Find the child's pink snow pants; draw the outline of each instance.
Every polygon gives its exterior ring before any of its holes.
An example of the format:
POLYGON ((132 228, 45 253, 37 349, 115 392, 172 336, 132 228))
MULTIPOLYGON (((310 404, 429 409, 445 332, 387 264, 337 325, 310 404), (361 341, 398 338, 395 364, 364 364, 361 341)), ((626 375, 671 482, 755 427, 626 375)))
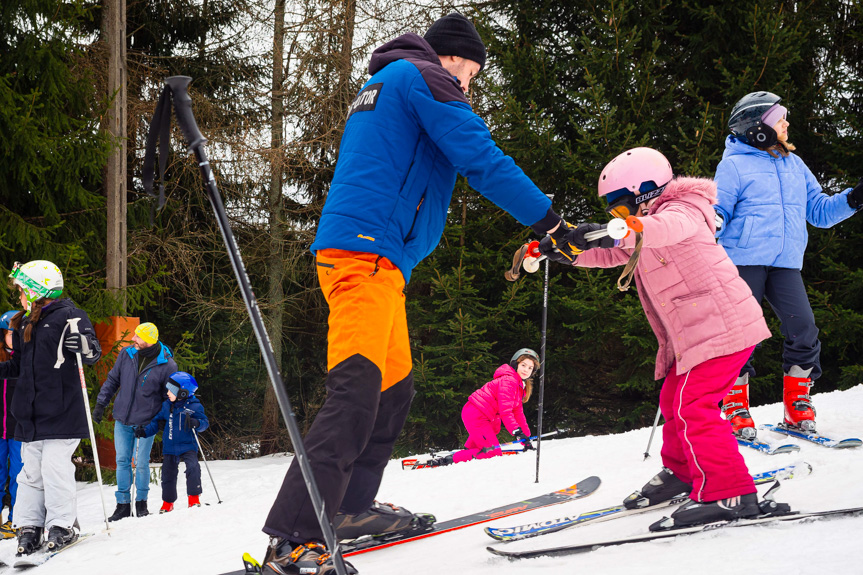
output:
POLYGON ((741 368, 750 356, 754 346, 739 352, 705 361, 682 375, 676 375, 676 365, 673 364, 663 384, 660 395, 660 408, 666 422, 663 428, 662 462, 680 479, 692 485, 691 500, 707 502, 756 492, 756 488, 738 448, 730 423, 721 416, 719 403, 734 384, 741 368))
POLYGON ((499 419, 492 421, 471 402, 467 402, 462 411, 462 418, 469 435, 465 445, 466 449, 456 452, 453 456, 453 463, 465 462, 474 458, 481 459, 502 455, 497 435, 500 429, 501 424, 499 419))

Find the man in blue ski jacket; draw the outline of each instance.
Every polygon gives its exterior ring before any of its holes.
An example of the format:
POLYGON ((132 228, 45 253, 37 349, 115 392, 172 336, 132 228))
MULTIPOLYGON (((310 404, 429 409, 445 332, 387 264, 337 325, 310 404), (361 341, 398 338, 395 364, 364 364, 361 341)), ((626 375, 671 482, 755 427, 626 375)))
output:
MULTIPOLYGON (((408 32, 374 50, 369 67, 370 77, 349 107, 337 165, 313 245, 321 288, 329 306, 327 399, 304 440, 317 485, 340 539, 404 530, 410 526, 414 516, 401 508, 377 504, 374 500, 395 441, 404 424, 414 392, 406 317, 404 289, 414 267, 437 247, 443 231, 457 174, 463 174, 473 188, 539 234, 551 233, 561 252, 572 257, 571 228, 551 209, 551 202, 511 159, 496 146, 484 122, 473 112, 465 94, 472 78, 485 67, 486 49, 471 21, 456 12, 437 20, 423 37, 408 32)), ((333 567, 298 464, 293 461, 263 529, 272 536, 265 562, 277 573, 313 572, 330 573, 333 567)))
POLYGON ((136 328, 131 345, 121 350, 98 395, 93 413, 93 420, 98 423, 102 420, 106 408, 116 394, 113 408, 117 487, 116 496, 117 506, 109 521, 115 521, 131 516, 132 458, 136 460, 134 483, 136 488, 135 515, 140 518, 149 514, 147 505, 150 478, 149 461, 154 437, 136 438, 134 432, 137 426, 148 424, 159 411, 166 396, 166 383, 170 375, 178 370, 170 349, 158 340, 159 334, 157 327, 152 323, 143 323, 136 328))

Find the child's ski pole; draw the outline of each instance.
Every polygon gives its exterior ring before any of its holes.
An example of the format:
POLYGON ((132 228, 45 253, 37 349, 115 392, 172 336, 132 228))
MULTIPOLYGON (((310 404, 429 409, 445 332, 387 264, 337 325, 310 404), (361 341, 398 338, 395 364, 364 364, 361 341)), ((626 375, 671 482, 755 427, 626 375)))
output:
POLYGON ((222 502, 218 493, 218 491, 208 464, 202 447, 196 432, 195 428, 191 428, 193 433, 200 452, 215 492, 217 496, 218 503, 221 504, 222 502))

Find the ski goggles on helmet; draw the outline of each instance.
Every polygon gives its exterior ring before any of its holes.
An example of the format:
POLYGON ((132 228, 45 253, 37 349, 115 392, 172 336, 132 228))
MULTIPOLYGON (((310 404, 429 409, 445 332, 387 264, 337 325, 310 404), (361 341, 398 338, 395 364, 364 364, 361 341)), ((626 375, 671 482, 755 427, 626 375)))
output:
POLYGON ((667 185, 667 183, 657 188, 651 180, 650 182, 641 183, 640 195, 636 195, 625 187, 605 195, 608 205, 605 211, 615 217, 625 219, 631 215, 637 215, 639 205, 659 196, 663 192, 667 185))
POLYGON ((38 281, 31 277, 22 269, 25 264, 16 261, 9 276, 12 280, 12 283, 20 289, 24 293, 27 300, 30 303, 42 298, 56 299, 62 294, 62 290, 53 289, 49 289, 39 283, 38 281))
POLYGON ((190 396, 189 390, 180 387, 171 381, 167 381, 166 386, 167 390, 173 394, 178 400, 182 400, 186 399, 190 396))

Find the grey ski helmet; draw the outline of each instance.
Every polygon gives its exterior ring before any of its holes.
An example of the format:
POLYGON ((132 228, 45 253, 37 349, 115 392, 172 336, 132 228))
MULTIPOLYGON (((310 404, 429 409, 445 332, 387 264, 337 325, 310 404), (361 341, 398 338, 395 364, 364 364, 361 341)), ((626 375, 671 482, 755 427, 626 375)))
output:
POLYGON ((754 147, 761 149, 766 149, 778 142, 777 134, 773 127, 764 125, 762 118, 763 114, 781 100, 779 96, 769 92, 761 91, 748 94, 739 100, 734 106, 729 117, 728 126, 733 135, 737 138, 754 147))
POLYGON ((531 349, 527 348, 522 348, 517 351, 512 357, 510 361, 510 366, 517 370, 517 362, 520 357, 526 355, 532 358, 536 362, 536 367, 534 371, 531 375, 537 371, 541 363, 539 356, 536 352, 531 349))

